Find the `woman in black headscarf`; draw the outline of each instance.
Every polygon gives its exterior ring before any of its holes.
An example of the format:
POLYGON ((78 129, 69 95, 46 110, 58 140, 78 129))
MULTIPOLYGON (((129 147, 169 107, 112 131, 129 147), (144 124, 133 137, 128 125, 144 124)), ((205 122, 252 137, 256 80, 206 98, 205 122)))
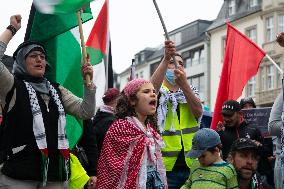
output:
MULTIPOLYGON (((47 65, 45 48, 40 43, 28 41, 21 44, 14 53, 13 75, 6 69, 2 62, 0 62, 0 100, 1 104, 4 108, 4 120, 0 131, 0 148, 4 162, 0 176, 0 187, 11 189, 18 188, 24 189, 29 188, 38 188, 42 183, 45 188, 62 188, 68 181, 70 177, 69 164, 69 145, 65 130, 66 123, 65 114, 67 113, 82 119, 89 119, 94 115, 95 99, 95 91, 96 87, 91 83, 85 85, 85 91, 83 99, 78 98, 65 88, 56 83, 51 83, 44 77, 46 65, 47 65)), ((16 15, 10 17, 10 25, 0 36, 0 60, 3 55, 9 42, 21 26, 21 15, 16 15)), ((82 73, 84 79, 88 73, 92 79, 92 66, 88 63, 82 66, 82 73)))

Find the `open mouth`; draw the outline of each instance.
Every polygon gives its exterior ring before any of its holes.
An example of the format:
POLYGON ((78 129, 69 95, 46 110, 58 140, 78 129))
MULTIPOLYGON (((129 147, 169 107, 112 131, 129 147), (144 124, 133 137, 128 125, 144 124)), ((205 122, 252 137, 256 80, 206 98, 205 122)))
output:
POLYGON ((156 105, 157 101, 155 100, 151 100, 149 104, 156 107, 156 105))
POLYGON ((43 69, 43 66, 41 65, 35 65, 35 68, 42 69, 43 69))

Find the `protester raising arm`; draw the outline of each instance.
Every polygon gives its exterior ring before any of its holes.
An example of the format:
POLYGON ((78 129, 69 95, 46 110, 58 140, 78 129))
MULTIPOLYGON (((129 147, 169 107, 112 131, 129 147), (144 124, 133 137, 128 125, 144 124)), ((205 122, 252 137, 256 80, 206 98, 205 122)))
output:
MULTIPOLYGON (((21 27, 21 19, 22 19, 20 15, 15 15, 10 17, 10 22, 9 29, 6 28, 4 32, 0 35, 0 59, 4 56, 4 51, 5 53, 8 44, 12 38, 16 31, 17 32, 21 27), (11 29, 12 26, 14 29, 11 29)), ((8 92, 12 87, 14 82, 13 77, 3 63, 0 61, 0 89, 1 87, 0 94, 0 102, 5 102, 5 98, 8 92)))
POLYGON ((9 42, 15 34, 21 27, 21 19, 22 19, 21 15, 14 15, 10 17, 10 24, 2 34, 0 37, 0 41, 4 42, 6 44, 10 43, 9 42))
POLYGON ((188 84, 185 73, 183 65, 184 64, 181 55, 177 54, 176 51, 175 44, 171 41, 165 41, 165 46, 164 57, 156 70, 151 78, 151 82, 152 82, 157 92, 158 91, 159 91, 162 83, 163 83, 168 87, 170 91, 176 92, 179 88, 183 91, 185 97, 188 105, 191 110, 196 118, 199 118, 202 114, 202 108, 201 103, 199 99, 195 94, 192 87, 188 84), (177 68, 176 69, 172 57, 175 56, 176 64, 177 64, 177 68), (173 81, 168 81, 171 79, 173 81), (172 73, 171 75, 170 77, 170 73, 172 73))
MULTIPOLYGON (((5 120, 1 126, 5 127, 5 132, 1 133, 0 150, 4 161, 0 176, 0 185, 9 188, 21 188, 26 185, 26 188, 36 189, 41 185, 56 189, 63 188, 66 183, 70 181, 69 158, 69 142, 66 133, 66 113, 70 113, 78 118, 89 119, 94 115, 95 99, 95 94, 96 88, 94 84, 84 86, 85 90, 84 99, 80 99, 57 83, 50 82, 45 76, 45 72, 47 63, 46 58, 47 51, 41 43, 34 41, 26 41, 19 45, 13 56, 14 60, 13 69, 13 76, 0 61, 0 98, 1 104, 4 108, 7 95, 11 95, 11 99, 9 102, 9 107, 4 117, 5 120)), ((9 26, 0 36, 0 53, 4 54, 7 44, 15 33, 15 29, 19 29, 21 25, 21 18, 19 15, 11 16, 10 24, 14 26, 9 26)), ((82 74, 83 80, 88 74, 92 78, 92 67, 89 63, 85 63, 82 67, 82 74)))

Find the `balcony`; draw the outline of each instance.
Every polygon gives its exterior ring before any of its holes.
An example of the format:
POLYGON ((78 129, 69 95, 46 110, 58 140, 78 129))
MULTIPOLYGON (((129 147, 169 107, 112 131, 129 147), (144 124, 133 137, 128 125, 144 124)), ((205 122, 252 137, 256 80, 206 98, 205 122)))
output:
POLYGON ((255 101, 257 105, 262 106, 271 106, 275 100, 280 91, 280 88, 271 90, 264 91, 260 91, 256 92, 255 97, 256 95, 256 97, 255 101))

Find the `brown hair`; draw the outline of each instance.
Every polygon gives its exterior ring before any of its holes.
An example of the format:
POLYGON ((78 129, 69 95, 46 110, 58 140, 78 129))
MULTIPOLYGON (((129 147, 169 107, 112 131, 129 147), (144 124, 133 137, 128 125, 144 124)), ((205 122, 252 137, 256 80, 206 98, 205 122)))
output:
MULTIPOLYGON (((133 94, 130 95, 128 99, 123 90, 118 99, 116 107, 116 115, 115 113, 116 118, 120 119, 124 119, 128 116, 136 116, 136 113, 134 107, 130 102, 138 102, 137 93, 133 94)), ((150 123, 152 124, 155 130, 157 130, 157 118, 156 113, 153 115, 148 115, 146 120, 145 123, 145 124, 150 123)))
POLYGON ((207 151, 212 152, 210 153, 214 153, 216 150, 216 148, 220 150, 220 152, 222 148, 222 144, 221 143, 213 147, 208 148, 207 151))

